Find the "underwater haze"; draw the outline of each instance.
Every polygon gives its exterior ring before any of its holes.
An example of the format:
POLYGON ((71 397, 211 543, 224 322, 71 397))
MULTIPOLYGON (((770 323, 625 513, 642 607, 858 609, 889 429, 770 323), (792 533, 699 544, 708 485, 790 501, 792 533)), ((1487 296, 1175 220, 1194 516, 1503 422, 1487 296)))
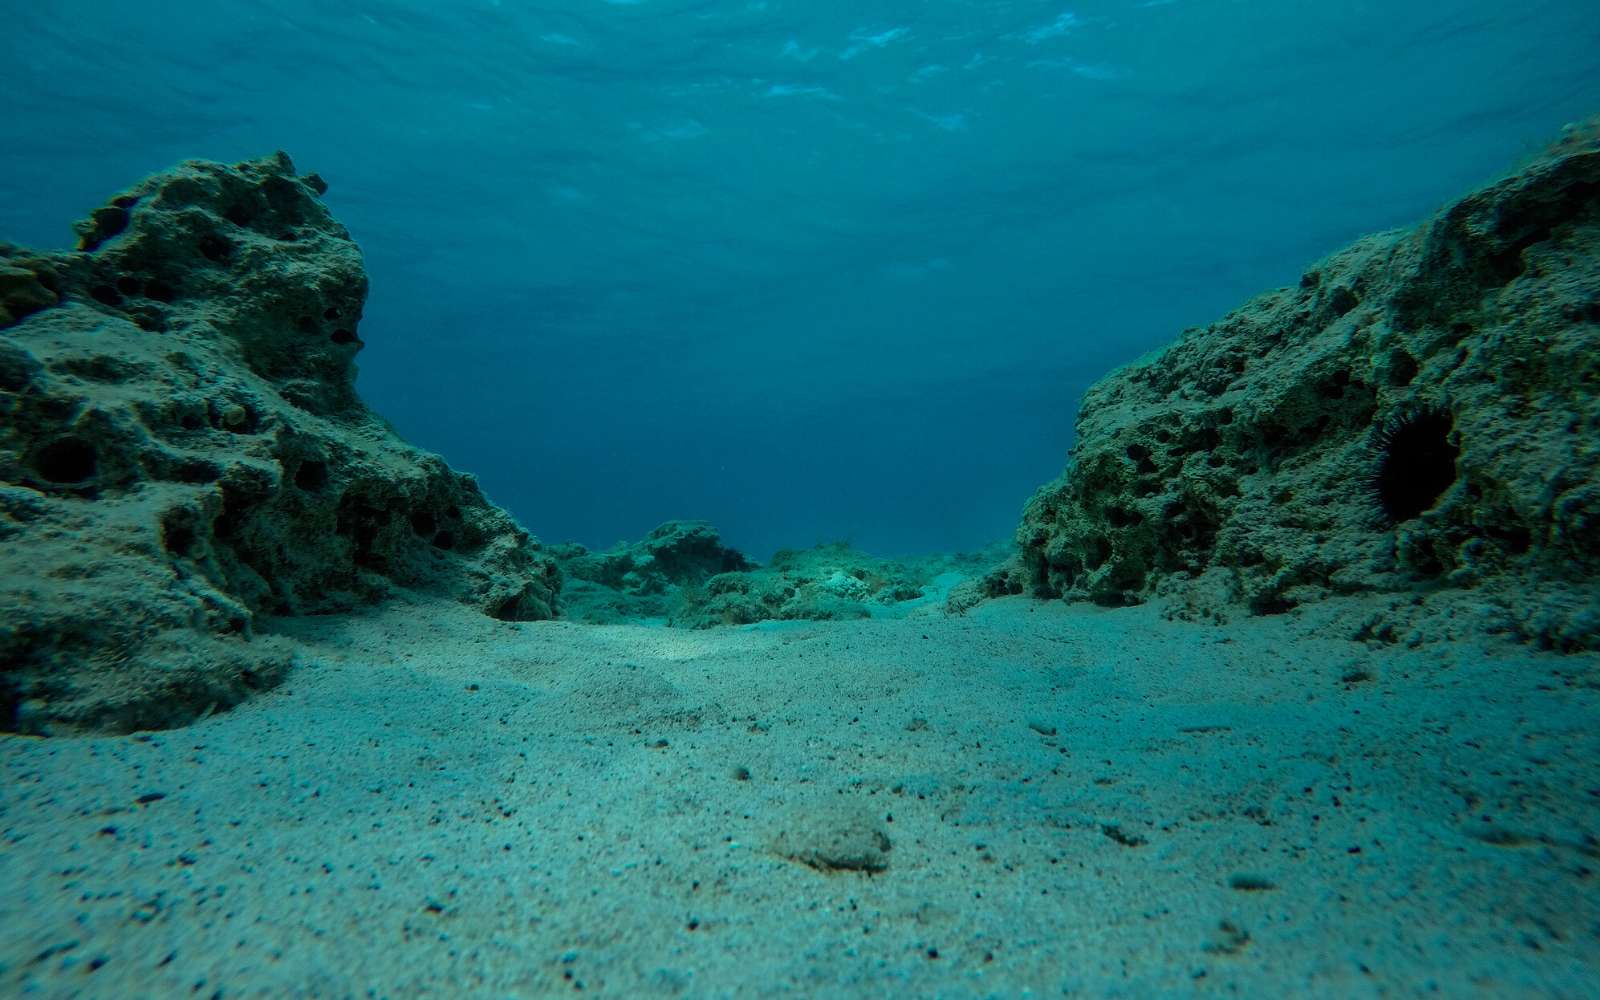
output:
POLYGON ((1593 0, 882 0, 227 0, 10 2, 0 41, 0 998, 744 998, 1600 998, 1600 4, 1593 0))
POLYGON ((1264 288, 1294 282, 1306 264, 1362 233, 1415 222, 1592 109, 1600 92, 1600 17, 1589 0, 1405 0, 1287 3, 1268 0, 902 0, 895 2, 744 0, 238 0, 227 3, 58 1, 8 5, 0 62, 7 139, 0 149, 0 234, 23 245, 64 246, 73 220, 131 179, 192 156, 233 162, 281 149, 331 182, 328 203, 362 246, 373 285, 362 330, 360 393, 409 439, 476 473, 490 496, 543 538, 606 545, 676 517, 708 518, 731 544, 756 554, 833 538, 886 554, 975 547, 1009 535, 1032 488, 1061 469, 1080 392, 1106 372, 1264 288))

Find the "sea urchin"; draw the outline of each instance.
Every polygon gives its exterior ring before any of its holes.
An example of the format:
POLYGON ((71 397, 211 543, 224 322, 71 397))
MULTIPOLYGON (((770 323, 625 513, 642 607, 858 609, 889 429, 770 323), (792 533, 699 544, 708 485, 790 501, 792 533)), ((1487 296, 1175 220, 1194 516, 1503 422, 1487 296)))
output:
POLYGON ((1414 518, 1431 508, 1456 480, 1459 449, 1449 438, 1454 428, 1454 415, 1446 407, 1428 404, 1402 409, 1390 417, 1374 434, 1372 441, 1377 458, 1367 486, 1372 500, 1390 524, 1397 524, 1414 518))

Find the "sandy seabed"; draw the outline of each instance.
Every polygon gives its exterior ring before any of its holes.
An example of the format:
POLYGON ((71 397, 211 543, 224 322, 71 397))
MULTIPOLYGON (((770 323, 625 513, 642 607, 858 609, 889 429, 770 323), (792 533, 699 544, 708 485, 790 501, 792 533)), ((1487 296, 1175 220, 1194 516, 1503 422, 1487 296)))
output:
POLYGON ((1549 655, 1489 640, 1404 649, 1344 641, 1350 603, 1220 626, 1166 621, 1159 605, 1112 611, 1011 598, 982 605, 966 616, 748 626, 697 632, 654 627, 492 622, 452 604, 396 603, 368 616, 279 622, 305 651, 284 687, 182 730, 93 738, 0 737, 0 994, 56 997, 767 996, 1596 996, 1600 969, 1600 655, 1549 655))

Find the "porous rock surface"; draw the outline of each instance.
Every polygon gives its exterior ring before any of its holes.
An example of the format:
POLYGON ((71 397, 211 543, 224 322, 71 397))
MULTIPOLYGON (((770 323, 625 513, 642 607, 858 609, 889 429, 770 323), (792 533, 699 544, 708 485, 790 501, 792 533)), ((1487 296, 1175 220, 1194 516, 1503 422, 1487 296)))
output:
POLYGON ((1029 501, 1018 531, 1021 582, 1040 595, 1124 605, 1162 594, 1184 615, 1227 617, 1235 607, 1271 614, 1340 594, 1394 594, 1395 615, 1416 618, 1431 601, 1451 610, 1426 626, 1371 620, 1359 629, 1364 639, 1423 641, 1452 617, 1559 649, 1600 645, 1600 363, 1600 125, 1573 126, 1544 154, 1416 228, 1366 237, 1308 269, 1297 286, 1267 292, 1207 328, 1188 330, 1173 346, 1106 376, 1085 394, 1067 471, 1029 501), (1430 412, 1442 427, 1431 457, 1386 444, 1385 432, 1430 412), (1422 497, 1416 509, 1385 510, 1375 476, 1422 497), (1424 482, 1443 453, 1443 479, 1424 482))
POLYGON ((535 540, 483 496, 473 478, 406 444, 356 397, 354 361, 367 282, 359 250, 319 199, 325 187, 317 175, 297 176, 287 155, 233 165, 191 161, 127 189, 78 225, 77 252, 35 252, 0 244, 0 728, 42 732, 84 727, 122 729, 180 724, 213 707, 226 707, 283 676, 288 648, 253 634, 256 617, 346 611, 402 587, 448 594, 500 619, 538 619, 554 615, 560 573, 535 540))

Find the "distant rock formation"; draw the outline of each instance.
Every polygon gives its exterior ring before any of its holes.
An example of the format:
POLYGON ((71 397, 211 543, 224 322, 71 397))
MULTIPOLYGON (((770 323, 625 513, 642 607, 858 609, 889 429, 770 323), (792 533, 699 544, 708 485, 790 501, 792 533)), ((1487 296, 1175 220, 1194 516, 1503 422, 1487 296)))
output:
POLYGON ((550 547, 566 574, 563 602, 565 613, 576 620, 606 624, 657 618, 674 627, 707 628, 772 620, 835 620, 863 618, 923 597, 926 586, 939 574, 954 569, 970 572, 989 563, 988 556, 940 557, 902 562, 875 558, 840 544, 820 545, 810 549, 780 551, 763 567, 723 544, 716 529, 703 521, 670 521, 656 528, 640 543, 622 543, 603 552, 590 552, 581 545, 565 544, 550 547))
POLYGON ((270 639, 252 638, 254 616, 314 614, 352 609, 400 587, 447 594, 500 619, 540 619, 555 614, 560 572, 536 541, 482 495, 473 478, 406 444, 356 397, 354 360, 367 284, 359 250, 318 198, 326 187, 316 175, 299 176, 282 154, 233 166, 195 160, 150 178, 114 198, 78 226, 79 252, 47 253, 0 247, 0 729, 136 728, 180 724, 213 707, 226 707, 283 676, 288 654, 270 639))
MULTIPOLYGON (((1401 595, 1394 607, 1420 606, 1428 594, 1446 593, 1480 627, 1565 650, 1600 645, 1600 421, 1600 123, 1572 127, 1543 156, 1457 203, 1418 229, 1367 237, 1306 271, 1298 286, 1265 293, 1209 327, 1189 330, 1172 346, 1103 378, 1084 397, 1068 469, 1029 501, 1018 532, 1023 582, 1037 594, 1118 605, 1163 595, 1196 616, 1280 612, 1332 595, 1380 592, 1401 595)), ((1363 638, 1422 641, 1429 630, 1379 620, 1362 627, 1363 638)))
POLYGON ((642 597, 663 594, 672 586, 697 585, 717 574, 751 569, 754 564, 741 553, 724 545, 716 528, 707 522, 678 520, 662 523, 640 542, 619 544, 601 552, 592 552, 581 545, 570 542, 555 546, 550 551, 561 561, 568 577, 642 597))
POLYGON ((897 561, 873 557, 841 544, 825 544, 802 550, 779 550, 768 564, 742 572, 722 574, 706 580, 703 586, 686 591, 683 602, 671 615, 671 625, 698 629, 771 620, 851 620, 889 612, 894 606, 917 600, 938 570, 945 568, 943 559, 897 561))

